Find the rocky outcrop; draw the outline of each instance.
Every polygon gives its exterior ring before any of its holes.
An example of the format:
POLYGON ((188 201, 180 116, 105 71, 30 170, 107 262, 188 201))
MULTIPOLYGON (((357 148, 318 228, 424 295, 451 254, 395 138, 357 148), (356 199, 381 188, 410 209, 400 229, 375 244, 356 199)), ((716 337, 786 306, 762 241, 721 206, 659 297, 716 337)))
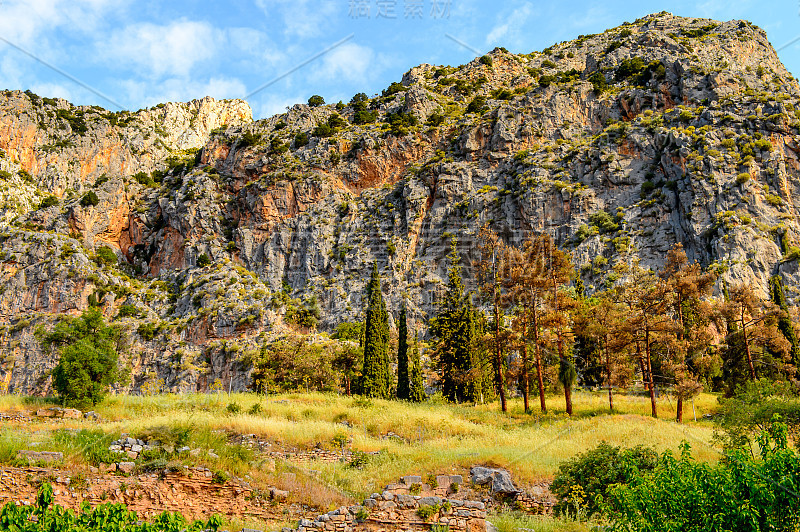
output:
POLYGON ((212 473, 205 468, 193 467, 179 473, 145 474, 130 476, 122 468, 114 475, 97 471, 80 473, 35 467, 23 468, 0 467, 0 503, 13 502, 17 504, 30 504, 35 502, 38 486, 45 480, 53 483, 54 503, 75 511, 85 503, 95 506, 102 503, 122 503, 144 519, 150 519, 164 511, 178 512, 188 519, 208 519, 213 513, 240 518, 244 516, 267 520, 284 520, 288 515, 296 518, 305 514, 300 505, 292 503, 277 504, 242 480, 232 480, 221 484, 214 481, 212 473))
POLYGON ((662 12, 610 30, 520 56, 498 49, 459 68, 421 65, 410 70, 398 85, 361 105, 294 106, 285 113, 252 123, 245 103, 205 100, 160 106, 135 113, 112 113, 11 91, 0 96, 0 163, 10 189, 22 199, 6 201, 2 239, 0 317, 8 325, 0 338, 6 387, 21 391, 46 391, 53 358, 43 354, 33 332, 37 326, 50 327, 57 314, 82 312, 92 298, 128 329, 134 348, 125 360, 134 378, 118 391, 147 386, 170 390, 202 390, 214 383, 236 390, 249 385, 247 354, 286 330, 288 305, 318 304, 321 330, 361 318, 366 273, 377 263, 391 316, 406 301, 411 329, 420 329, 443 291, 449 248, 455 237, 467 282, 471 286, 478 228, 486 222, 509 244, 518 245, 531 234, 545 232, 570 253, 585 287, 591 292, 620 282, 614 263, 636 261, 659 269, 669 248, 681 241, 690 259, 721 273, 717 292, 726 284, 748 282, 765 294, 770 275, 782 275, 790 300, 797 297, 800 226, 795 204, 800 188, 800 88, 780 62, 762 30, 747 22, 681 18, 662 12), (104 245, 118 256, 116 267, 97 258, 104 245))

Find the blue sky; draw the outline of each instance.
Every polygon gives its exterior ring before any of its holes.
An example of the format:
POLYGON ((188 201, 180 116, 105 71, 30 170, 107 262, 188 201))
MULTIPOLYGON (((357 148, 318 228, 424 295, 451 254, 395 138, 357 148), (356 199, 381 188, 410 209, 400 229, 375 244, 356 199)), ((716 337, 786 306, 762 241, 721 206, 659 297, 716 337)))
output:
MULTIPOLYGON (((720 19, 748 19, 766 30, 776 49, 800 37, 800 1, 641 1, 634 4, 617 0, 561 2, 550 1, 406 0, 229 0, 225 2, 125 0, 0 0, 0 39, 0 80, 1 88, 30 89, 43 96, 60 96, 78 104, 95 104, 114 110, 117 104, 130 111, 165 101, 183 101, 208 95, 218 98, 247 97, 256 118, 272 115, 317 93, 329 102, 348 101, 355 92, 377 93, 413 66, 422 63, 459 65, 499 45, 513 52, 527 53, 582 34, 594 33, 663 9, 678 15, 720 19), (87 90, 64 74, 83 82, 93 90, 87 90), (63 72, 57 73, 25 52, 63 72)), ((800 77, 800 39, 779 51, 780 58, 793 74, 800 77)))

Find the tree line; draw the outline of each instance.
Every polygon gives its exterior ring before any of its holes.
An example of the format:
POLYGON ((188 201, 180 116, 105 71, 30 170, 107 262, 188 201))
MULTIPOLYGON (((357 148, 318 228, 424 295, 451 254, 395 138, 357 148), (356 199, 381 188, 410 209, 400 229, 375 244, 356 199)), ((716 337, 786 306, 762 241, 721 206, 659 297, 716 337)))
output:
MULTIPOLYGON (((535 235, 515 245, 506 244, 486 225, 478 235, 474 291, 468 290, 462 276, 462 260, 453 241, 446 285, 434 315, 427 321, 429 373, 435 373, 436 386, 447 400, 458 403, 478 403, 498 400, 503 411, 508 409, 508 394, 521 394, 525 411, 532 411, 531 400, 538 397, 540 412, 548 412, 548 393, 563 393, 566 413, 573 414, 572 391, 576 383, 607 389, 609 410, 614 411, 614 390, 640 383, 650 400, 652 416, 657 416, 657 395, 665 387, 677 399, 677 420, 682 422, 684 403, 704 389, 732 393, 742 385, 764 377, 778 381, 794 381, 800 360, 800 348, 780 276, 770 278, 768 299, 761 299, 749 285, 718 283, 718 272, 690 262, 680 244, 671 248, 660 271, 620 262, 615 267, 615 282, 603 290, 588 296, 569 256, 545 234, 535 235), (721 294, 712 298, 715 285, 721 294)), ((382 291, 377 262, 366 288, 364 322, 341 323, 330 339, 314 340, 303 334, 263 343, 260 349, 246 354, 239 362, 251 369, 252 387, 257 392, 300 390, 333 390, 379 398, 423 401, 426 396, 418 331, 409 331, 405 303, 400 310, 394 331, 389 328, 389 313, 382 291)), ((61 321, 51 332, 37 331, 44 348, 60 350, 60 360, 53 372, 53 386, 66 403, 97 404, 109 383, 117 379, 117 353, 126 343, 121 328, 107 326, 96 308, 79 317, 61 321)))
MULTIPOLYGON (((637 263, 615 265, 616 283, 602 291, 587 295, 568 254, 543 233, 514 246, 505 244, 487 225, 480 230, 475 292, 467 291, 461 273, 461 258, 454 243, 449 257, 448 282, 435 315, 428 320, 432 365, 443 397, 453 402, 475 403, 499 400, 501 409, 506 412, 509 390, 516 390, 522 397, 525 411, 531 410, 531 395, 539 397, 539 410, 547 412, 547 392, 560 390, 564 397, 566 413, 573 414, 572 391, 576 383, 607 389, 609 410, 614 411, 614 389, 630 387, 637 380, 650 400, 652 416, 656 417, 658 390, 666 388, 676 399, 677 421, 682 421, 684 404, 704 389, 732 392, 741 384, 762 377, 787 380, 796 377, 800 350, 780 277, 776 276, 770 280, 770 299, 764 300, 747 284, 721 285, 721 297, 711 297, 719 272, 690 263, 680 243, 671 248, 660 271, 643 268, 637 263)), ((388 326, 376 265, 368 289, 361 394, 387 398, 394 397, 387 346, 388 326)), ((402 356, 398 353, 397 397, 405 398, 407 378, 405 344, 402 356)), ((400 321, 401 339, 407 338, 404 310, 400 321)))

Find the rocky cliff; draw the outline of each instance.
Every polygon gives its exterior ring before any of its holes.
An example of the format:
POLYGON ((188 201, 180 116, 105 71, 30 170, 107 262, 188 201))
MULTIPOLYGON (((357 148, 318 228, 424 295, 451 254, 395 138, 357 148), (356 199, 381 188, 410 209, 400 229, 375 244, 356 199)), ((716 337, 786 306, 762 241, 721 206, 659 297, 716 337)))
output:
POLYGON ((300 103, 283 114, 253 122, 245 102, 203 100, 129 113, 114 113, 13 91, 0 94, 0 134, 3 216, 0 311, 4 382, 12 390, 45 391, 52 359, 42 354, 35 331, 65 313, 76 314, 96 301, 109 317, 128 327, 134 347, 127 361, 134 378, 121 389, 156 382, 168 389, 202 389, 218 379, 228 388, 248 385, 247 367, 238 361, 267 337, 282 333, 297 308, 320 306, 320 330, 360 318, 366 273, 377 262, 392 313, 407 299, 411 324, 422 324, 443 289, 450 241, 456 237, 469 279, 477 229, 487 221, 507 242, 518 244, 531 233, 548 232, 568 251, 590 291, 616 283, 615 262, 637 260, 657 269, 674 242, 682 242, 690 259, 722 272, 720 283, 748 282, 765 292, 770 275, 781 274, 793 299, 797 294, 800 227, 794 202, 800 186, 798 84, 779 61, 764 32, 746 21, 718 22, 659 13, 596 35, 585 35, 524 56, 498 49, 461 67, 419 65, 378 96, 314 108, 300 103))

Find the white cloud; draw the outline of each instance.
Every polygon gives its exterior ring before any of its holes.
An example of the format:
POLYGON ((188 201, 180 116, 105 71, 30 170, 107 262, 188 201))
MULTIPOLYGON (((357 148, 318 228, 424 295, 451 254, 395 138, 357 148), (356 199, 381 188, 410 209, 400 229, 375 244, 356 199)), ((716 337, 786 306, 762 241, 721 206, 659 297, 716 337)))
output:
POLYGON ((2 5, 2 17, 0 17, 0 35, 19 46, 30 48, 42 49, 43 36, 51 34, 57 29, 64 29, 73 33, 91 34, 95 32, 106 14, 113 9, 118 9, 126 4, 128 0, 3 0, 2 5))
POLYGON ((512 43, 509 41, 517 41, 528 22, 531 16, 535 14, 533 4, 527 3, 522 6, 513 10, 511 14, 502 16, 503 22, 496 25, 490 30, 486 37, 485 41, 488 46, 497 45, 504 46, 512 43))
POLYGON ((255 119, 264 118, 283 113, 286 111, 286 108, 298 103, 306 103, 308 96, 301 95, 289 96, 282 94, 267 94, 256 101, 249 101, 255 119))
POLYGON ((240 62, 263 69, 264 65, 274 66, 284 62, 287 57, 286 52, 278 48, 266 33, 252 28, 243 27, 225 28, 225 38, 237 55, 236 59, 240 62))
POLYGON ((334 80, 363 81, 367 78, 375 75, 377 71, 373 62, 375 54, 371 48, 353 43, 345 43, 324 55, 321 59, 321 63, 317 65, 312 76, 314 77, 334 80))
POLYGON ((4 55, 0 61, 0 76, 2 79, 4 84, 3 89, 19 89, 23 87, 23 77, 24 71, 20 66, 16 58, 9 55, 4 55))
POLYGON ((108 62, 117 66, 132 66, 138 69, 140 74, 151 78, 187 76, 196 64, 213 59, 224 40, 224 34, 207 23, 187 20, 178 20, 165 25, 146 23, 130 25, 110 36, 108 41, 103 46, 103 54, 108 62))
POLYGON ((44 82, 42 83, 35 83, 31 86, 31 90, 36 94, 53 98, 62 98, 71 102, 76 102, 76 95, 71 89, 64 85, 59 83, 50 83, 44 82))
POLYGON ((264 13, 270 22, 276 22, 280 19, 279 27, 281 27, 285 35, 303 38, 320 37, 320 28, 330 27, 330 23, 337 13, 347 15, 348 6, 347 2, 338 2, 330 0, 256 0, 256 4, 264 13))

